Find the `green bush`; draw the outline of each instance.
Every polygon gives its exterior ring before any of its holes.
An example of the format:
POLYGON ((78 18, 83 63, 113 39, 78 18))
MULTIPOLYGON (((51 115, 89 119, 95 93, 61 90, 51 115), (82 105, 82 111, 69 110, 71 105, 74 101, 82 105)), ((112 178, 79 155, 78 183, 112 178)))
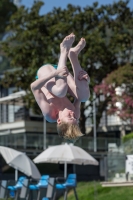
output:
MULTIPOLYGON (((78 182, 76 190, 77 191, 78 199, 81 200, 133 200, 133 191, 131 186, 120 187, 116 186, 112 187, 102 187, 101 183, 99 182, 93 181, 91 182, 78 182)), ((75 200, 75 198, 73 190, 72 190, 68 193, 68 197, 67 200, 75 200)), ((58 200, 64 200, 64 198, 62 197, 58 200)))
MULTIPOLYGON (((7 200, 14 200, 12 198, 8 198, 7 200)), ((0 197, 0 200, 4 200, 6 199, 1 199, 0 197)))
POLYGON ((133 139, 133 132, 132 132, 128 134, 124 136, 123 135, 122 141, 125 142, 129 141, 129 140, 133 139))

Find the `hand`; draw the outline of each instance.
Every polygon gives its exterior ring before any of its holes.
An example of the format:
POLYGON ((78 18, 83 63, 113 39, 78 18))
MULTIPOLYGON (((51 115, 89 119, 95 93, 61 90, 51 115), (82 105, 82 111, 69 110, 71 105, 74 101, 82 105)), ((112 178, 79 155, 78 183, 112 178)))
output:
POLYGON ((79 72, 78 79, 81 80, 85 79, 89 84, 90 80, 90 79, 86 71, 83 70, 79 72))
POLYGON ((63 78, 67 77, 69 72, 68 71, 67 67, 65 66, 61 68, 56 70, 56 77, 59 78, 63 78))

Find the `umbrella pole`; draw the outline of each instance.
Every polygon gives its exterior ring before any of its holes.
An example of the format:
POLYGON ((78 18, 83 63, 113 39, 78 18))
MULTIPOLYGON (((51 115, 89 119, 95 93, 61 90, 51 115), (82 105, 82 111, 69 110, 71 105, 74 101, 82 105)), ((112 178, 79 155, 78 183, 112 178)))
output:
POLYGON ((97 138, 96 125, 96 99, 95 101, 96 96, 94 92, 93 95, 93 130, 94 144, 94 152, 97 152, 97 138))
POLYGON ((43 130, 44 128, 43 133, 43 148, 45 151, 46 147, 46 120, 44 116, 43 121, 43 130))
POLYGON ((19 180, 18 179, 18 171, 19 170, 15 169, 15 181, 19 180))
POLYGON ((64 176, 66 179, 67 175, 67 162, 65 160, 64 167, 64 176))
POLYGON ((76 173, 76 166, 77 165, 73 164, 73 173, 77 174, 76 173))

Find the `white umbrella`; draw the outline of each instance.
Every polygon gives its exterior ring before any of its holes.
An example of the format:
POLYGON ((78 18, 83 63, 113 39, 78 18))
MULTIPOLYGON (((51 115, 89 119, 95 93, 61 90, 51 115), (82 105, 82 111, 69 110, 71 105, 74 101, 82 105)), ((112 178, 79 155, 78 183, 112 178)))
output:
MULTIPOLYGON (((8 165, 9 165, 17 170, 21 171, 22 172, 26 175, 32 177, 34 179, 35 179, 39 180, 41 176, 39 171, 38 170, 36 166, 32 161, 25 153, 15 150, 14 149, 2 146, 0 146, 0 153, 8 165)), ((16 171, 15 172, 15 180, 17 180, 18 179, 16 171)))
POLYGON ((72 144, 65 144, 61 145, 58 145, 50 147, 42 152, 42 153, 37 156, 33 161, 36 163, 46 163, 44 162, 51 163, 64 163, 65 165, 64 175, 66 178, 67 174, 67 163, 82 165, 98 165, 98 161, 91 156, 91 155, 81 148, 72 144))

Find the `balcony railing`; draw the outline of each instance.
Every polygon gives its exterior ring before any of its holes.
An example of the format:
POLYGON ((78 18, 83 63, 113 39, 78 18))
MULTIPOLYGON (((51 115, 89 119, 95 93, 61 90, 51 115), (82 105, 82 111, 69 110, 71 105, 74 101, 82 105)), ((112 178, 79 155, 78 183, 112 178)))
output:
MULTIPOLYGON (((2 135, 0 137, 0 145, 3 146, 7 146, 13 148, 31 153, 36 154, 40 152, 44 149, 44 142, 46 147, 46 148, 50 146, 57 145, 62 144, 60 143, 65 143, 65 140, 64 140, 57 135, 53 135, 47 134, 46 137, 42 134, 29 134, 22 133, 18 134, 14 134, 2 135), (46 141, 43 140, 46 138, 46 141)), ((121 145, 120 144, 120 139, 114 138, 97 138, 97 151, 108 151, 108 144, 111 143, 116 143, 117 146, 121 145)), ((82 137, 74 144, 82 148, 91 152, 95 151, 94 150, 94 142, 93 137, 82 137)))

